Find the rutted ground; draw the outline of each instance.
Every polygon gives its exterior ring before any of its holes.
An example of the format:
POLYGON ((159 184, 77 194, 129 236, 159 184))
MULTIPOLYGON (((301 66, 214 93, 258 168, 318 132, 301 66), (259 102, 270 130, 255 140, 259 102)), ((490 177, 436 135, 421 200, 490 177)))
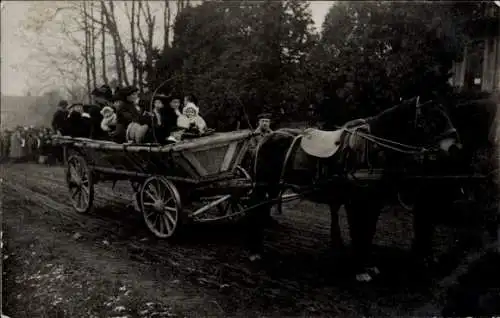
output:
MULTIPOLYGON (((91 215, 77 215, 69 205, 63 168, 24 164, 2 166, 3 208, 5 231, 3 312, 14 317, 132 317, 159 317, 180 314, 186 316, 191 314, 216 316, 289 315, 368 315, 373 316, 402 315, 427 302, 430 295, 418 286, 415 273, 411 271, 411 261, 401 249, 408 249, 412 234, 410 215, 394 208, 382 215, 376 242, 382 246, 380 253, 387 276, 382 276, 380 284, 368 287, 357 287, 347 280, 348 265, 330 257, 328 249, 329 216, 325 207, 307 202, 289 204, 283 216, 277 217, 282 227, 268 232, 266 262, 258 266, 248 263, 242 248, 241 224, 191 226, 189 235, 174 242, 156 240, 146 230, 141 216, 127 207, 131 193, 127 183, 118 184, 113 191, 109 185, 98 185, 96 189, 95 212, 91 215)), ((440 242, 443 247, 450 245, 444 231, 440 242)))

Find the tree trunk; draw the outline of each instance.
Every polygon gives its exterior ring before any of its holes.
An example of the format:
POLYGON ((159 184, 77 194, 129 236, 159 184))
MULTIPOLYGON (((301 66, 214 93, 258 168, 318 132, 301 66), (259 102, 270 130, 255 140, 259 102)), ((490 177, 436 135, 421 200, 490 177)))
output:
POLYGON ((87 14, 88 16, 87 6, 87 2, 83 1, 82 3, 84 16, 83 19, 84 24, 85 44, 85 60, 86 76, 87 94, 90 101, 91 85, 91 81, 90 66, 91 64, 89 58, 90 52, 90 48, 89 50, 90 41, 89 28, 87 14))
POLYGON ((114 5, 112 0, 109 0, 110 8, 110 18, 112 22, 113 32, 114 33, 117 40, 117 45, 119 61, 120 61, 123 81, 124 81, 125 85, 130 85, 130 83, 128 77, 125 59, 125 51, 116 22, 116 17, 114 9, 114 5))
POLYGON ((105 8, 103 8, 104 6, 104 2, 101 2, 101 56, 102 70, 102 74, 103 80, 106 85, 108 85, 107 71, 106 54, 106 32, 105 19, 104 12, 105 8))
POLYGON ((165 53, 169 46, 170 33, 171 13, 169 4, 170 2, 169 0, 165 0, 164 3, 164 36, 163 53, 164 51, 165 53))
POLYGON ((132 0, 132 5, 131 14, 129 18, 130 22, 131 39, 132 45, 132 57, 131 61, 133 69, 133 86, 137 86, 138 81, 137 62, 136 37, 135 39, 135 21, 136 1, 132 0))
MULTIPOLYGON (((141 28, 139 23, 137 23, 138 33, 146 55, 145 62, 143 65, 142 74, 147 73, 148 75, 152 75, 154 70, 153 61, 154 60, 153 55, 154 51, 153 47, 153 43, 155 24, 155 18, 152 13, 148 3, 145 10, 143 3, 139 3, 139 10, 142 14, 146 22, 147 30, 147 36, 145 36, 141 28)), ((141 88, 143 85, 144 77, 140 78, 141 88)))
MULTIPOLYGON (((91 63, 92 87, 95 88, 97 85, 96 63, 96 37, 95 24, 93 20, 91 20, 90 23, 90 47, 91 57, 90 55, 91 63)), ((90 14, 93 19, 94 15, 94 3, 90 1, 90 14)))
POLYGON ((114 5, 112 1, 108 1, 109 6, 109 10, 107 10, 105 5, 103 5, 104 10, 103 11, 105 15, 107 28, 112 38, 113 42, 116 67, 118 79, 119 83, 125 83, 125 85, 130 85, 127 75, 125 64, 125 57, 124 59, 125 52, 123 46, 117 26, 116 21, 114 10, 114 5))

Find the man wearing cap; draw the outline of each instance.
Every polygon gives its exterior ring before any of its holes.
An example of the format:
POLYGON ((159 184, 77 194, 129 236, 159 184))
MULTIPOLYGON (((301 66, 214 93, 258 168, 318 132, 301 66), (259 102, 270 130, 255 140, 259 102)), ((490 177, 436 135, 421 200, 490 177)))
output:
POLYGON ((62 100, 58 103, 58 107, 56 111, 53 116, 52 123, 52 127, 55 132, 60 135, 64 135, 66 131, 65 130, 66 118, 68 117, 68 113, 67 109, 68 103, 66 100, 62 100))
POLYGON ((273 131, 270 127, 271 123, 271 114, 267 113, 263 113, 258 116, 258 126, 255 131, 254 131, 256 135, 252 138, 250 145, 250 149, 254 156, 256 155, 255 151, 257 150, 257 147, 259 143, 265 136, 269 134, 273 131))

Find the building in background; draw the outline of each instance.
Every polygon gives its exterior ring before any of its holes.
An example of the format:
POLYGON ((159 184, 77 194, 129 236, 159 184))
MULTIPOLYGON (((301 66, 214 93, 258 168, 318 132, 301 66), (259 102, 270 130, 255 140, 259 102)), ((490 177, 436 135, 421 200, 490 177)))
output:
POLYGON ((462 61, 454 63, 452 70, 453 76, 450 80, 451 84, 460 89, 470 91, 479 91, 492 92, 500 90, 500 6, 493 2, 487 2, 481 8, 482 12, 467 22, 466 27, 470 40, 468 44, 464 49, 463 57, 462 61))

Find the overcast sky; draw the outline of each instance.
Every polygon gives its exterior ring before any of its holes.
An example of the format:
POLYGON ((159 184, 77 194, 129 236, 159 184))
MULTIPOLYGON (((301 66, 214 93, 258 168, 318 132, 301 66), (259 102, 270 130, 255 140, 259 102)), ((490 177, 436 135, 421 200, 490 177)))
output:
MULTIPOLYGON (((16 36, 16 30, 26 14, 30 5, 34 2, 31 1, 2 1, 1 20, 1 92, 5 95, 23 95, 27 88, 26 80, 30 75, 29 70, 20 70, 14 66, 21 64, 26 61, 29 53, 22 45, 22 41, 16 36)), ((319 29, 324 19, 326 13, 332 1, 311 1, 311 8, 316 27, 319 29)))

